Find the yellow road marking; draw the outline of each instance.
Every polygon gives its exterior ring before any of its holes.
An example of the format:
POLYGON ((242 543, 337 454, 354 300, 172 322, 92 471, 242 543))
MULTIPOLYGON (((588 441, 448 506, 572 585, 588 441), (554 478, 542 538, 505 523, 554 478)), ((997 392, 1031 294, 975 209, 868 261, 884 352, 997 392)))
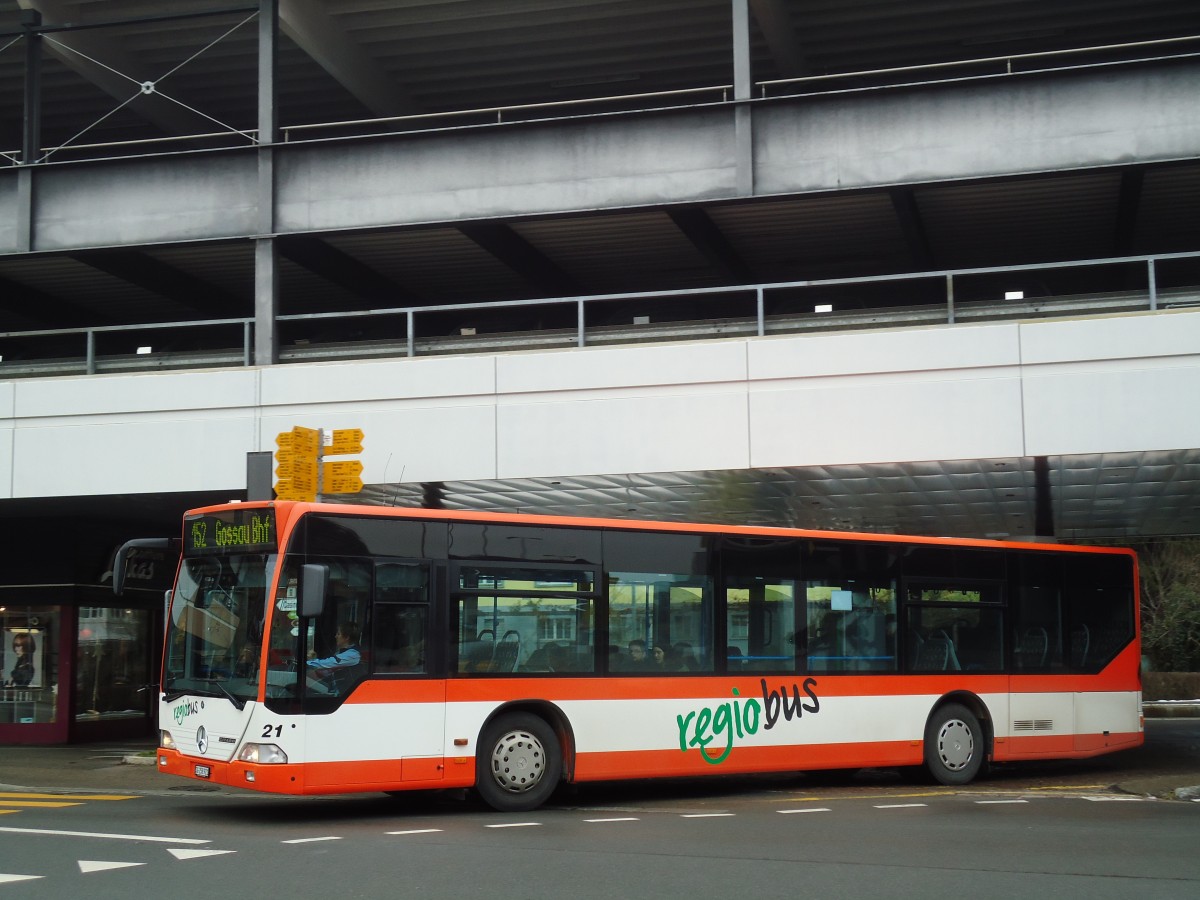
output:
POLYGON ((21 801, 0 799, 0 808, 14 807, 23 808, 63 808, 73 806, 82 805, 79 801, 69 802, 29 801, 21 801))
POLYGON ((785 802, 812 802, 839 799, 847 800, 856 799, 889 799, 951 796, 960 792, 953 790, 940 790, 936 791, 903 793, 843 795, 831 794, 819 796, 810 796, 790 798, 785 802))
POLYGON ((0 815, 10 813, 15 813, 19 811, 15 809, 0 809, 0 815))
POLYGON ((0 803, 6 803, 10 800, 50 800, 54 801, 71 800, 78 801, 95 800, 114 801, 135 799, 137 795, 93 794, 30 793, 0 792, 0 803))

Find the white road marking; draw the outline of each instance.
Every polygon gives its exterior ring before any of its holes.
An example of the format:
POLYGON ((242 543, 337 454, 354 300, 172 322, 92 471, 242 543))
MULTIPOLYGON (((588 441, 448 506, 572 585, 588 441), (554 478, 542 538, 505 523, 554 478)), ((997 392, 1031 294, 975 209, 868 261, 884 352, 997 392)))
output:
POLYGON ((927 807, 929 804, 921 803, 911 803, 909 804, 897 804, 877 805, 873 808, 880 809, 902 809, 927 807))
POLYGON ((94 872, 105 871, 123 868, 141 866, 146 864, 139 862, 122 862, 87 860, 78 860, 77 863, 81 873, 86 874, 94 872))
POLYGON ((543 823, 537 822, 520 822, 518 823, 508 823, 487 825, 485 827, 493 829, 528 827, 540 826, 543 823))
POLYGON ((2 827, 0 832, 31 834, 50 836, 88 837, 106 839, 155 842, 162 843, 197 844, 209 844, 211 840, 128 834, 98 833, 75 831, 2 827))
POLYGON ((418 829, 398 831, 390 831, 385 833, 389 835, 411 835, 435 833, 440 833, 443 829, 433 828, 427 829, 418 829))
POLYGON ((979 805, 991 805, 1014 804, 1025 804, 1030 801, 1023 799, 1001 799, 999 800, 978 800, 973 802, 979 805))
POLYGON ((707 813, 705 814, 684 814, 680 817, 689 819, 694 818, 705 818, 728 817, 733 817, 735 813, 707 813))
POLYGON ((170 848, 168 852, 175 856, 178 860, 187 860, 206 857, 236 853, 238 851, 228 850, 190 849, 184 849, 170 848))
POLYGON ((792 809, 776 810, 780 814, 798 814, 811 813, 830 812, 831 808, 804 808, 800 809, 792 809))
POLYGON ((1145 802, 1155 800, 1151 797, 1125 796, 1085 796, 1083 799, 1093 802, 1145 802))
POLYGON ((640 819, 635 817, 616 817, 612 818, 590 819, 584 819, 584 823, 598 823, 621 822, 633 822, 640 821, 640 819))
POLYGON ((323 836, 321 837, 317 837, 286 840, 280 842, 284 844, 302 844, 306 843, 343 840, 340 836, 323 836))
POLYGON ((38 875, 26 875, 6 874, 0 873, 0 884, 39 879, 45 877, 38 875))

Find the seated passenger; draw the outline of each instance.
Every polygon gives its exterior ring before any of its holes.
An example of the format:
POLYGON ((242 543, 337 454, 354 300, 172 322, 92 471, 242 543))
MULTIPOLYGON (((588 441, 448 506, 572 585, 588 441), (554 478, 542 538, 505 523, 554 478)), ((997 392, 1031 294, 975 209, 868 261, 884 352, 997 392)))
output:
POLYGON ((625 661, 625 669, 632 671, 642 671, 649 668, 646 652, 646 644, 644 640, 638 639, 632 639, 627 646, 628 654, 625 661))

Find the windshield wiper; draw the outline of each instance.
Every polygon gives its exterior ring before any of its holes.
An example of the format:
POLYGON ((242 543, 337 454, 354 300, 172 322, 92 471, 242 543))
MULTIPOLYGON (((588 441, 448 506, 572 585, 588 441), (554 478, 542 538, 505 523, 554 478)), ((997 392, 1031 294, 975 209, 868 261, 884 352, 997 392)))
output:
POLYGON ((238 710, 243 710, 247 700, 240 698, 229 690, 226 686, 223 681, 216 679, 196 679, 201 683, 214 685, 219 691, 233 703, 238 710))

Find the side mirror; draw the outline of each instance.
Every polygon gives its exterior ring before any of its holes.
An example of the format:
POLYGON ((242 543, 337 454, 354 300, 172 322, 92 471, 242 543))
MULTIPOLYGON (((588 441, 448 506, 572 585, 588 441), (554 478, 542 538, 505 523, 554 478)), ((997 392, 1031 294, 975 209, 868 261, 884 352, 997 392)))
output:
POLYGON ((330 571, 328 566, 317 564, 305 564, 302 566, 298 614, 303 618, 318 617, 324 612, 329 583, 330 571))
POLYGON ((163 551, 169 553, 178 553, 180 549, 179 538, 145 538, 126 541, 118 550, 114 558, 112 566, 112 583, 113 591, 116 596, 123 596, 126 577, 126 570, 129 557, 139 550, 146 550, 163 551))

